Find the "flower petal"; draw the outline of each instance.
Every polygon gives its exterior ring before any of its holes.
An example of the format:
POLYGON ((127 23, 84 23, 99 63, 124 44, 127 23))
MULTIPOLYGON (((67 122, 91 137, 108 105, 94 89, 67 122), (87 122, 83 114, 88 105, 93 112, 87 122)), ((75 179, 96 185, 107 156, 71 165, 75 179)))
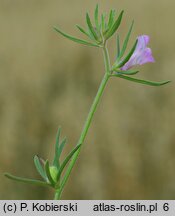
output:
POLYGON ((141 65, 149 62, 155 62, 155 61, 152 55, 152 52, 150 48, 146 48, 142 54, 142 56, 141 57, 137 59, 137 64, 141 65))
POLYGON ((148 35, 140 35, 142 36, 138 36, 137 40, 138 39, 137 49, 139 50, 141 50, 145 49, 148 44, 150 39, 148 35))
POLYGON ((148 44, 150 39, 148 35, 140 35, 142 36, 138 36, 138 41, 137 46, 133 54, 129 60, 121 69, 122 70, 127 70, 136 65, 141 65, 150 62, 155 62, 154 58, 153 58, 151 49, 147 47, 148 44))

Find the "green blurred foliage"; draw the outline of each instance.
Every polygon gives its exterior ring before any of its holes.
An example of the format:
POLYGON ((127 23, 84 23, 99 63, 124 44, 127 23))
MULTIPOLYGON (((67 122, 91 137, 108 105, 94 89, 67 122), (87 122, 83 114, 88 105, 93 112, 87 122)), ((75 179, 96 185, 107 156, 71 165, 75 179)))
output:
MULTIPOLYGON (((85 47, 67 40, 53 31, 52 26, 58 26, 67 32, 80 37, 82 35, 74 27, 77 23, 84 26, 85 20, 85 14, 87 10, 92 14, 96 4, 93 0, 85 1, 76 0, 72 1, 55 0, 51 1, 41 0, 33 1, 11 0, 0 0, 0 93, 0 189, 0 199, 53 199, 53 191, 43 188, 38 188, 10 181, 3 176, 3 172, 7 171, 20 176, 39 178, 34 168, 33 157, 36 154, 51 160, 53 156, 55 138, 58 126, 62 125, 62 133, 68 137, 67 153, 75 144, 80 134, 83 124, 104 72, 102 53, 96 48, 85 47)), ((113 78, 109 82, 97 112, 94 119, 78 161, 65 188, 63 199, 175 199, 175 115, 174 82, 162 87, 155 87, 145 86, 123 80, 113 78)), ((106 1, 99 1, 100 9, 107 11, 112 8, 120 11, 124 8, 125 14, 120 30, 121 36, 125 36, 132 19, 136 20, 130 46, 138 34, 148 34, 151 38, 150 45, 157 63, 143 66, 138 77, 157 81, 169 79, 173 81, 175 77, 174 72, 175 67, 174 62, 175 55, 174 46, 175 30, 173 26, 175 1, 171 0, 164 1, 160 0, 133 0, 115 1, 110 0, 106 1)), ((115 38, 108 43, 112 60, 114 59, 115 47, 115 38)))

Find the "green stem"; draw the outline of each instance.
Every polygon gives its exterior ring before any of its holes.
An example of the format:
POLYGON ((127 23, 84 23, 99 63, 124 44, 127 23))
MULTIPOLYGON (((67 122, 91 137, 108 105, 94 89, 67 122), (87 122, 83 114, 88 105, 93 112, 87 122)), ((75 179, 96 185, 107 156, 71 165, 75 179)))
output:
POLYGON ((55 193, 54 200, 60 200, 62 191, 60 189, 56 189, 55 193))
POLYGON ((108 52, 108 48, 107 50, 106 46, 104 46, 103 49, 104 61, 105 65, 105 69, 106 73, 110 74, 110 66, 111 68, 110 64, 110 60, 108 52))
MULTIPOLYGON (((110 70, 110 64, 109 60, 108 51, 106 47, 104 46, 103 50, 105 66, 105 74, 100 85, 98 90, 91 107, 86 120, 82 131, 79 139, 77 145, 82 144, 83 144, 84 141, 91 123, 92 121, 92 119, 97 108, 97 106, 103 93, 108 80, 110 76, 109 74, 110 70)), ((56 191, 54 199, 60 199, 63 189, 74 166, 80 152, 81 148, 82 147, 80 147, 77 152, 73 155, 72 160, 71 160, 64 176, 61 182, 60 186, 56 191)))

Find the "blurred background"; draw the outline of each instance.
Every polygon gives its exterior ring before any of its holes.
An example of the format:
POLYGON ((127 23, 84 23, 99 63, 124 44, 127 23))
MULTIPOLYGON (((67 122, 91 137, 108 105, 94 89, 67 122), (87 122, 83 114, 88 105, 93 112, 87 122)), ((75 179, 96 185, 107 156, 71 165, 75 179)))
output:
MULTIPOLYGON (((53 190, 22 184, 6 179, 2 174, 6 172, 25 177, 40 178, 35 169, 32 158, 36 154, 44 158, 52 159, 54 151, 55 136, 59 125, 62 125, 62 137, 68 136, 68 143, 64 155, 76 144, 91 104, 104 73, 103 55, 100 49, 83 46, 67 40, 55 32, 52 27, 57 25, 66 32, 81 37, 81 33, 76 29, 75 23, 85 27, 85 14, 87 10, 92 15, 97 2, 92 0, 86 1, 40 0, 20 1, 0 0, 0 121, 0 199, 53 199, 53 190)), ((102 99, 94 118, 83 147, 78 161, 64 190, 63 199, 175 199, 175 92, 174 82, 161 87, 150 87, 120 79, 114 78, 109 81, 102 99)), ((125 35, 133 18, 136 21, 130 42, 130 48, 138 34, 150 34, 150 45, 157 63, 142 66, 137 77, 158 81, 169 79, 173 81, 175 77, 175 48, 174 44, 175 30, 173 22, 175 2, 171 0, 164 1, 160 0, 131 0, 115 1, 110 0, 106 1, 99 1, 100 10, 108 12, 112 8, 118 11, 125 10, 125 14, 119 31, 121 36, 125 35)), ((111 59, 114 60, 116 52, 115 47, 115 37, 108 43, 111 59)))

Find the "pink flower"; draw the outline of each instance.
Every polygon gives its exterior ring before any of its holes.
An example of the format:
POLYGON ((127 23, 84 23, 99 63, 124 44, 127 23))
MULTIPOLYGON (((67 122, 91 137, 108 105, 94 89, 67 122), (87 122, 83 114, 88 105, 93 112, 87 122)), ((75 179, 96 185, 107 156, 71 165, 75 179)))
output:
POLYGON ((150 62, 155 62, 154 58, 153 58, 151 49, 147 47, 148 44, 150 39, 148 35, 142 35, 137 37, 138 40, 136 48, 134 52, 128 61, 119 69, 123 70, 127 70, 131 68, 136 65, 141 65, 150 62))

